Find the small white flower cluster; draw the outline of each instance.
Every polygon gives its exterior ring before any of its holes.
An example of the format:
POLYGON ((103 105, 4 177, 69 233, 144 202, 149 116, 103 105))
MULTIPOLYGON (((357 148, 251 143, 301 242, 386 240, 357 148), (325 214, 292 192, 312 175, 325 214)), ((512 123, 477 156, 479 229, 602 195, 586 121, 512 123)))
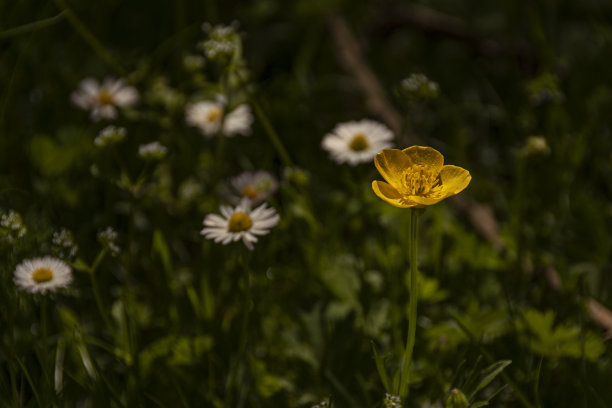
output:
POLYGON ((203 50, 207 58, 214 59, 221 55, 231 55, 236 48, 235 44, 231 41, 226 39, 215 40, 211 39, 206 41, 202 44, 203 50))
POLYGON ((62 229, 53 233, 52 238, 52 243, 58 251, 60 258, 72 258, 77 255, 78 247, 75 242, 73 233, 66 229, 62 229))
POLYGON ((118 127, 110 125, 102 129, 97 136, 94 141, 95 146, 102 148, 118 143, 124 139, 127 133, 126 129, 123 127, 118 127))
POLYGON ((237 48, 236 41, 236 34, 237 22, 229 26, 220 25, 212 26, 208 23, 204 23, 201 28, 208 34, 209 39, 203 42, 201 46, 206 57, 213 60, 219 57, 230 56, 234 53, 237 48))
POLYGON ((116 242, 118 238, 118 232, 109 226, 107 228, 97 234, 97 238, 99 243, 110 252, 113 256, 117 255, 120 251, 120 249, 116 242))
POLYGON ((401 400, 399 396, 394 395, 387 393, 385 394, 384 407, 387 408, 401 408, 402 406, 401 400))
POLYGON ((522 154, 526 156, 539 155, 548 155, 550 152, 550 148, 546 140, 543 136, 531 136, 527 138, 527 139, 521 151, 522 154))
POLYGON ((167 148, 158 141, 155 141, 144 145, 140 145, 138 151, 138 155, 142 158, 146 160, 158 160, 162 159, 166 156, 167 152, 167 148))
POLYGON ((183 59, 183 66, 186 70, 191 71, 198 71, 205 67, 205 58, 199 55, 186 55, 183 59))
POLYGON ((432 81, 425 75, 421 73, 413 73, 406 78, 401 82, 401 86, 404 91, 412 95, 429 99, 433 99, 437 97, 439 93, 439 86, 436 82, 432 81))
POLYGON ((310 408, 324 408, 328 407, 328 403, 325 401, 324 401, 320 402, 320 403, 313 406, 310 408))
POLYGON ((178 189, 178 196, 180 201, 184 203, 189 203, 196 199, 203 191, 201 183, 192 178, 189 178, 182 182, 178 189))
POLYGON ((0 232, 0 237, 4 240, 9 243, 14 243, 18 239, 23 237, 27 233, 27 229, 20 214, 13 210, 10 210, 6 213, 2 214, 0 221, 0 226, 2 229, 0 232))

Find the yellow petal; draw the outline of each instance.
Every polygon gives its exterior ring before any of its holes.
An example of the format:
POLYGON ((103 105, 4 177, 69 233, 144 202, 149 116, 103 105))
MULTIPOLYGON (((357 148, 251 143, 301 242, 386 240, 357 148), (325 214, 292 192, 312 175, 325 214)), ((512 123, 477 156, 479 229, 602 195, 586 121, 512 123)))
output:
POLYGON ((408 156, 398 149, 384 149, 375 156, 374 162, 376 167, 385 180, 390 184, 397 189, 402 187, 401 179, 405 169, 411 166, 412 162, 408 156))
POLYGON ((444 158, 442 154, 436 150, 430 147, 416 146, 412 146, 405 149, 402 152, 410 158, 412 163, 416 165, 422 165, 428 167, 436 175, 442 168, 444 164, 444 158))
POLYGON ((437 203, 447 197, 448 196, 442 195, 438 195, 430 197, 424 196, 408 196, 409 200, 414 202, 420 205, 432 205, 437 203))
POLYGON ((390 204, 397 207, 402 208, 406 208, 413 207, 417 205, 417 203, 412 202, 401 196, 399 192, 392 186, 385 182, 376 180, 372 182, 372 188, 375 194, 380 198, 390 204))
POLYGON ((442 184, 442 189, 441 194, 446 197, 459 193, 467 187, 471 180, 471 176, 469 172, 461 167, 450 165, 444 165, 439 174, 442 184))

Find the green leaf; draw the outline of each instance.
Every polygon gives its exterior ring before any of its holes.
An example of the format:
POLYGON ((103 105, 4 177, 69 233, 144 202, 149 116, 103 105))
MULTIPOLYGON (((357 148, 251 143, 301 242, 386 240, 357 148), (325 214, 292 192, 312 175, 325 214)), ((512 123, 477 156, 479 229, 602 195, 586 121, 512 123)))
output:
POLYGON ((153 234, 153 242, 152 246, 154 251, 159 255, 163 265, 164 269, 169 276, 172 271, 172 265, 171 260, 170 251, 165 240, 162 232, 158 229, 156 229, 153 234))
POLYGON ((496 362, 491 365, 483 370, 480 374, 480 379, 475 389, 471 393, 469 399, 473 399, 477 392, 484 388, 494 380, 496 376, 500 374, 505 368, 513 362, 510 360, 503 360, 496 362))
POLYGON ((359 304, 358 300, 358 296, 361 286, 361 282, 359 277, 360 265, 359 261, 353 256, 349 254, 342 254, 332 257, 326 258, 322 266, 321 278, 331 292, 332 292, 342 301, 350 303, 359 304))
POLYGON ((384 358, 379 355, 374 341, 370 341, 371 346, 375 359, 377 370, 382 383, 387 393, 392 393, 390 386, 388 377, 384 363, 384 358))
POLYGON ((177 366, 199 364, 201 358, 204 354, 212 349, 214 342, 212 336, 202 335, 193 337, 169 335, 154 342, 144 349, 140 354, 141 372, 146 376, 150 371, 151 367, 155 360, 163 358, 168 365, 173 366, 177 366))
POLYGON ((250 364, 251 370, 253 375, 258 393, 265 398, 269 398, 280 391, 285 390, 292 390, 294 387, 290 381, 283 377, 268 372, 266 365, 263 361, 254 358, 250 358, 250 364))
POLYGON ((559 324, 554 328, 554 312, 550 310, 543 312, 533 309, 527 309, 523 315, 523 320, 518 322, 518 328, 522 335, 520 340, 524 343, 533 351, 543 356, 555 358, 567 357, 578 358, 583 357, 594 362, 605 352, 605 346, 601 337, 590 331, 582 332, 579 326, 570 323, 559 324))

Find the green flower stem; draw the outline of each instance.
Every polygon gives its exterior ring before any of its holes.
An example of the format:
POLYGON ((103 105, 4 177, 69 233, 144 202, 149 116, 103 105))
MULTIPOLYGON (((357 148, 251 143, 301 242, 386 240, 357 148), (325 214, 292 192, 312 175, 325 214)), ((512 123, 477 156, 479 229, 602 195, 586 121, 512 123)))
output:
POLYGON ((30 23, 24 24, 20 26, 8 29, 0 32, 0 39, 3 39, 21 35, 51 26, 61 21, 64 17, 64 10, 58 14, 54 16, 49 18, 43 19, 30 23))
POLYGON ((217 140, 217 144, 216 148, 214 166, 212 170, 212 178, 215 185, 219 186, 224 173, 225 165, 225 160, 226 140, 227 136, 220 131, 216 136, 217 140))
POLYGON ((254 109, 256 115, 262 124, 270 140, 284 165, 291 168, 293 167, 293 163, 279 136, 271 124, 262 108, 260 106, 253 96, 251 102, 254 109))
POLYGON ((47 354, 48 341, 47 318, 47 299, 46 295, 43 295, 41 301, 41 310, 40 308, 41 315, 40 317, 43 348, 43 353, 47 354))
MULTIPOLYGON (((50 378, 49 365, 50 361, 49 356, 52 355, 51 348, 49 344, 48 325, 48 303, 47 294, 42 295, 40 313, 41 336, 41 340, 42 346, 41 353, 38 357, 40 363, 42 368, 42 373, 44 377, 46 382, 49 382, 51 377, 50 378)), ((46 394, 46 391, 43 393, 46 394)))
POLYGON ((409 325, 406 346, 400 376, 399 395, 403 400, 408 396, 409 376, 409 371, 415 342, 417 311, 418 292, 417 279, 417 226, 419 211, 421 210, 413 208, 411 211, 410 234, 410 247, 409 251, 410 261, 410 289, 409 312, 409 325))
POLYGON ((250 268, 247 264, 248 260, 245 262, 243 255, 239 255, 239 262, 244 272, 245 287, 244 300, 246 306, 241 327, 238 352, 237 352, 235 361, 230 371, 229 376, 228 387, 226 397, 226 406, 231 406, 231 398, 234 396, 238 397, 239 384, 238 377, 241 363, 247 364, 246 354, 249 337, 249 326, 251 314, 252 293, 251 282, 251 273, 250 268))
POLYGON ((126 73, 122 66, 117 62, 101 43, 66 3, 65 0, 54 0, 59 9, 62 10, 62 15, 66 17, 75 30, 92 49, 120 76, 125 76, 126 73))
POLYGON ((98 255, 89 269, 89 274, 91 282, 91 285, 97 307, 102 318, 105 324, 112 335, 114 335, 114 331, 110 319, 107 314, 100 295, 95 274, 97 268, 103 259, 107 252, 104 248, 98 255))

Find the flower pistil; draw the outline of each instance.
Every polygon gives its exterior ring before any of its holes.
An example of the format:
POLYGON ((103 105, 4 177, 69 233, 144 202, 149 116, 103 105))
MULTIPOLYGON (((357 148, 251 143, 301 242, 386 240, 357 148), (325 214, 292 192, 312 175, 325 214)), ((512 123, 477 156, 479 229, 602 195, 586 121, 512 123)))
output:
POLYGON ((33 271, 32 276, 32 278, 35 282, 40 283, 51 281, 53 278, 53 272, 48 268, 41 267, 33 271))
POLYGON ((350 149, 357 152, 362 151, 366 149, 370 146, 366 137, 362 132, 355 134, 349 145, 350 149))
POLYGON ((236 232, 240 232, 249 230, 253 226, 253 221, 250 216, 243 212, 234 212, 230 218, 228 224, 228 231, 236 233, 236 232))
POLYGON ((402 179, 402 186, 406 194, 412 196, 421 196, 429 193, 440 185, 440 180, 438 175, 425 166, 421 165, 414 165, 405 170, 402 179))

